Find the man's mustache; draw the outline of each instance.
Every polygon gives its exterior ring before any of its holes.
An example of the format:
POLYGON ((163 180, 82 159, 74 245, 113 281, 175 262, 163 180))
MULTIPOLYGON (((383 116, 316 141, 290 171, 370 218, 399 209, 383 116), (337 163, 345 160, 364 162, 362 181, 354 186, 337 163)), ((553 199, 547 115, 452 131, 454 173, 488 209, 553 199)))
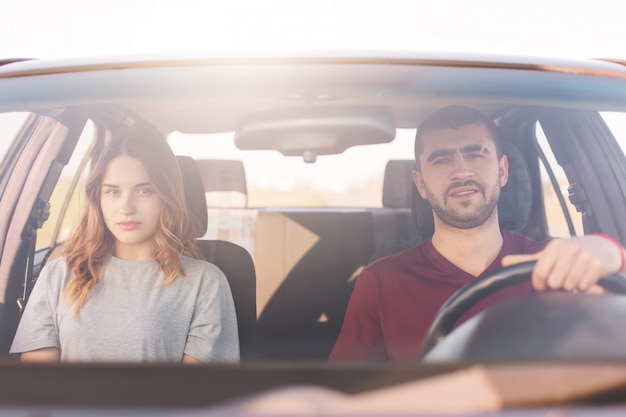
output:
POLYGON ((446 195, 450 195, 454 189, 461 187, 470 186, 472 186, 476 188, 484 195, 485 191, 485 189, 483 185, 474 180, 465 180, 467 181, 453 183, 447 188, 445 193, 446 195))

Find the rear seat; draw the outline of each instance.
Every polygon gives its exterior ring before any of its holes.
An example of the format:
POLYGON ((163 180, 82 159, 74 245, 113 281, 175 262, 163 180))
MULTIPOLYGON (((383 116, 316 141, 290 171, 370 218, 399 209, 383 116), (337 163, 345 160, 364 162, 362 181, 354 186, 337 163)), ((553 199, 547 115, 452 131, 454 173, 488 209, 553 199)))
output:
POLYGON ((372 215, 369 210, 313 209, 268 209, 259 211, 257 219, 257 238, 255 262, 257 273, 258 339, 262 357, 269 359, 326 359, 340 329, 354 280, 374 250, 373 240, 372 215))
POLYGON ((196 160, 202 176, 208 204, 209 229, 202 239, 217 239, 230 241, 245 247, 253 256, 256 271, 257 311, 257 351, 253 356, 259 359, 294 360, 326 360, 341 328, 346 308, 356 278, 373 254, 389 249, 390 253, 400 247, 407 247, 414 243, 415 236, 411 211, 412 161, 390 161, 386 169, 383 190, 383 208, 364 209, 320 208, 281 208, 251 209, 247 207, 247 190, 243 163, 239 161, 213 160, 196 160))
POLYGON ((340 330, 349 298, 356 278, 373 254, 389 248, 390 253, 416 243, 411 211, 411 166, 407 168, 408 161, 390 161, 386 170, 383 195, 383 209, 263 209, 257 214, 255 263, 257 275, 258 334, 262 358, 270 359, 295 359, 326 360, 340 330))

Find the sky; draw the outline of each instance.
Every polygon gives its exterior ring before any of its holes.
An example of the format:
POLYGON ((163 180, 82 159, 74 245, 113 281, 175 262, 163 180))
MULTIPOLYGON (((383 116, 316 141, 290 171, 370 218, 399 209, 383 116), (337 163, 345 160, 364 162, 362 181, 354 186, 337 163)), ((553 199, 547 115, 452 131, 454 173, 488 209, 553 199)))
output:
POLYGON ((626 3, 619 0, 527 0, 521 1, 497 0, 212 0, 1 0, 4 12, 0 16, 0 58, 23 57, 47 58, 157 52, 317 50, 435 50, 583 58, 608 57, 626 58, 626 26, 623 22, 626 3))

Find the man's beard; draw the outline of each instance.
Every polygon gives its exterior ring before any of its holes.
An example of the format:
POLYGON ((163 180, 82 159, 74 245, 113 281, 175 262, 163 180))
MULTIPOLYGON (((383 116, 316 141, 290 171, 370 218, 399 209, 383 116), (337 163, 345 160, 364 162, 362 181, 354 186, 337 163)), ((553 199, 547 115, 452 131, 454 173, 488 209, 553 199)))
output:
MULTIPOLYGON (((426 196, 436 215, 446 224, 453 227, 461 229, 468 229, 475 228, 482 225, 493 215, 497 205, 500 193, 500 187, 498 182, 493 186, 488 197, 484 186, 473 180, 455 183, 448 187, 443 197, 443 203, 434 197, 434 194, 425 186, 425 190, 426 196), (455 188, 468 185, 476 187, 483 198, 483 202, 472 202, 475 206, 473 209, 461 211, 447 207, 447 201, 448 191, 455 188)), ((467 201, 459 204, 467 209, 471 203, 467 201)))

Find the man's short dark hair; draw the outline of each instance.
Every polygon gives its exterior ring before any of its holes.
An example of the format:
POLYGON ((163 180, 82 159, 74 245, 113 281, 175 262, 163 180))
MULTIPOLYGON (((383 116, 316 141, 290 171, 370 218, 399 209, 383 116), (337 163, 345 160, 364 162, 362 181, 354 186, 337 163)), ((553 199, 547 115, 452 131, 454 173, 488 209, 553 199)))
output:
POLYGON ((497 128, 491 119, 483 113, 473 108, 459 105, 451 105, 440 109, 436 111, 423 120, 417 130, 415 139, 414 150, 417 170, 421 169, 419 157, 422 153, 424 148, 423 139, 423 135, 432 131, 449 128, 454 129, 458 129, 467 125, 476 124, 486 125, 493 141, 495 145, 498 158, 501 158, 501 147, 499 134, 497 128))

